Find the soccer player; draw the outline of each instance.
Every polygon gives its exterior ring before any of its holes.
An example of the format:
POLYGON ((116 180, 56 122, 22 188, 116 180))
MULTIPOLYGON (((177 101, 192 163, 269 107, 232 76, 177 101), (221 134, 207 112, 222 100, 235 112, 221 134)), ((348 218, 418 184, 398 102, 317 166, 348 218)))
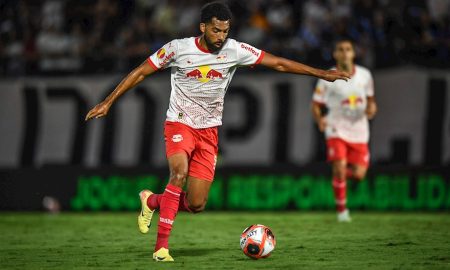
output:
POLYGON ((158 232, 153 258, 157 261, 174 261, 169 252, 169 236, 178 211, 197 213, 203 211, 214 176, 218 147, 218 138, 217 127, 221 125, 225 93, 237 68, 241 66, 252 66, 260 64, 281 72, 309 75, 328 81, 334 81, 338 79, 347 80, 350 76, 344 71, 328 71, 316 69, 297 62, 275 56, 246 44, 227 37, 230 30, 231 12, 226 5, 216 2, 205 5, 202 9, 200 25, 201 36, 171 40, 125 77, 111 94, 102 102, 94 107, 86 116, 86 120, 105 116, 111 106, 119 97, 142 81, 149 75, 162 69, 171 67, 171 95, 164 130, 167 158, 170 172, 169 181, 162 194, 155 194, 148 190, 140 191, 142 210, 138 217, 138 227, 142 233, 147 233, 155 210, 159 208, 158 232), (186 181, 187 189, 182 191, 186 181))
POLYGON ((360 182, 365 177, 369 163, 369 151, 368 147, 369 133, 369 127, 368 120, 373 118, 377 111, 377 107, 374 96, 374 86, 372 76, 369 70, 354 63, 355 53, 353 43, 349 40, 341 40, 336 43, 333 55, 337 65, 333 70, 344 71, 351 75, 351 79, 347 81, 338 81, 331 83, 320 78, 314 91, 312 106, 312 113, 320 131, 325 133, 327 148, 327 159, 331 164, 333 177, 332 182, 337 211, 337 218, 339 222, 350 222, 351 220, 346 204, 346 179, 350 178, 360 182), (327 108, 328 112, 325 116, 323 107, 327 108))

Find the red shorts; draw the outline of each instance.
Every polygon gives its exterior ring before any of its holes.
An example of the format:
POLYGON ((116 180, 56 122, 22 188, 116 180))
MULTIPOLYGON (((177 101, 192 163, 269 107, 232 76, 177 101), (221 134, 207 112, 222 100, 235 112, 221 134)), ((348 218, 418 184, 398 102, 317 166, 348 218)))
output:
POLYGON ((339 138, 331 138, 327 140, 327 157, 328 161, 346 160, 348 164, 359 165, 368 168, 369 164, 370 155, 367 143, 350 143, 343 140, 339 138))
POLYGON ((177 153, 184 152, 187 154, 189 161, 188 175, 193 177, 210 181, 213 181, 218 150, 218 128, 214 127, 201 129, 195 129, 182 123, 165 121, 164 132, 166 148, 166 156, 169 157, 177 153))

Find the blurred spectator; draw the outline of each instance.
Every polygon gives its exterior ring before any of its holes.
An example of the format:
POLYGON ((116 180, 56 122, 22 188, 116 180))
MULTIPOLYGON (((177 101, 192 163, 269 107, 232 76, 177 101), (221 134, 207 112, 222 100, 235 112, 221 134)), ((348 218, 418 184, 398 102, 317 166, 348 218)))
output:
MULTIPOLYGON (((148 55, 173 38, 198 35, 199 11, 205 0, 182 1, 170 0, 47 0, 43 1, 25 0, 2 0, 0 4, 0 74, 6 76, 43 73, 69 73, 122 72, 143 61, 148 55)), ((381 68, 407 64, 413 64, 441 68, 450 68, 450 0, 307 0, 303 1, 285 0, 252 0, 246 1, 228 0, 234 15, 231 36, 276 54, 324 67, 333 64, 331 53, 334 39, 348 37, 355 41, 360 62, 372 68, 381 68)))

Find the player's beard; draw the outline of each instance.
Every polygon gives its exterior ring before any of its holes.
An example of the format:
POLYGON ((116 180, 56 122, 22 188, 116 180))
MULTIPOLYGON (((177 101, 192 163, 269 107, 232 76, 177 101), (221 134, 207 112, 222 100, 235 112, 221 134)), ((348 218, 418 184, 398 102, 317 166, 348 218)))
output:
POLYGON ((226 39, 224 40, 220 46, 221 47, 217 47, 214 43, 210 41, 209 37, 205 34, 204 33, 204 38, 206 45, 207 46, 209 51, 214 52, 220 51, 225 43, 226 41, 226 39))

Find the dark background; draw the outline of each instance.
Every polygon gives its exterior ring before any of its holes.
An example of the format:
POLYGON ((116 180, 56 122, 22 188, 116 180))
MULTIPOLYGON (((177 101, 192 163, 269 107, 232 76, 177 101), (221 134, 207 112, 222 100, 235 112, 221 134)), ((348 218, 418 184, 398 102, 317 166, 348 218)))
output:
MULTIPOLYGON (((0 2, 0 189, 0 210, 41 210, 44 197, 54 198, 65 209, 117 210, 134 209, 123 204, 118 206, 76 207, 72 200, 82 192, 81 183, 95 179, 92 183, 104 183, 107 190, 103 194, 94 188, 89 198, 120 197, 132 198, 139 190, 140 177, 157 178, 156 189, 165 185, 166 168, 162 135, 162 127, 170 89, 168 71, 155 75, 118 102, 107 118, 86 124, 83 119, 87 111, 109 93, 125 74, 164 44, 172 39, 198 35, 199 8, 208 1, 68 0, 64 1, 4 0, 0 2), (116 185, 131 183, 120 190, 116 185)), ((450 1, 355 0, 255 1, 227 1, 234 15, 231 37, 272 53, 318 67, 327 68, 333 65, 332 52, 334 40, 345 37, 354 40, 359 63, 374 72, 376 96, 380 110, 376 119, 371 122, 371 137, 372 167, 367 178, 368 200, 398 198, 383 209, 375 205, 356 205, 362 209, 427 210, 450 209, 450 71, 450 1), (419 184, 428 179, 435 179, 426 184, 419 184)), ((309 174, 327 180, 331 174, 325 160, 324 138, 315 127, 308 109, 315 82, 312 78, 278 74, 265 68, 241 69, 231 85, 225 104, 224 125, 220 130, 220 153, 217 175, 221 188, 214 198, 228 198, 232 189, 233 177, 240 175, 243 187, 254 180, 262 185, 251 186, 262 199, 271 194, 266 193, 265 178, 273 176, 280 179, 287 174, 300 188, 309 174)), ((308 190, 294 194, 300 202, 312 197, 308 190)), ((307 209, 331 209, 332 205, 317 203, 307 209)), ((298 209, 299 205, 290 200, 282 209, 298 209)), ((242 205, 242 209, 271 209, 263 205, 256 206, 242 205)), ((214 209, 231 209, 227 201, 221 206, 212 203, 214 209)))

